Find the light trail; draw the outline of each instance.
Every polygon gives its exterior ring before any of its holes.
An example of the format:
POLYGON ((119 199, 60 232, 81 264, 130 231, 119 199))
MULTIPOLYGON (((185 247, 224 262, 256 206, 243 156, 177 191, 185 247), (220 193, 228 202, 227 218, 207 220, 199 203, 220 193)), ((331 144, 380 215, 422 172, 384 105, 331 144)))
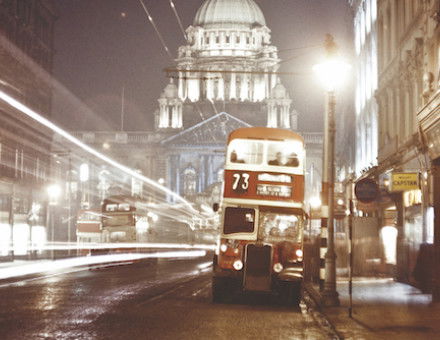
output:
POLYGON ((28 264, 22 264, 0 268, 0 280, 29 275, 47 272, 51 272, 78 267, 104 264, 134 261, 151 258, 193 258, 206 256, 206 251, 200 250, 193 250, 189 251, 176 251, 160 252, 145 254, 114 254, 108 255, 90 256, 52 261, 39 261, 28 264))
MULTIPOLYGON (((215 250, 215 244, 208 244, 168 243, 89 243, 91 244, 79 243, 57 242, 55 243, 47 243, 43 245, 33 246, 28 249, 33 251, 56 250, 103 250, 107 249, 111 250, 116 249, 131 249, 135 248, 139 250, 146 249, 192 249, 215 250)), ((10 250, 9 246, 6 250, 10 250)))
POLYGON ((0 90, 0 99, 2 100, 12 107, 18 110, 29 117, 53 131, 90 154, 96 157, 110 165, 134 177, 167 194, 186 205, 191 213, 201 217, 198 211, 194 209, 191 203, 183 198, 181 196, 151 179, 142 175, 135 171, 119 163, 89 146, 81 141, 46 118, 39 114, 4 92, 0 90))

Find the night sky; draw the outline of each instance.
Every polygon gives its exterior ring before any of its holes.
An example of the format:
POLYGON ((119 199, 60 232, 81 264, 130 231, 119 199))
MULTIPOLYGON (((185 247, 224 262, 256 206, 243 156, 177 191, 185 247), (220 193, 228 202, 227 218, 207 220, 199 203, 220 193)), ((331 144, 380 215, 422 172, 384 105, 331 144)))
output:
MULTIPOLYGON (((55 30, 54 76, 97 114, 93 116, 70 110, 55 96, 53 117, 66 127, 73 130, 90 129, 109 130, 119 128, 122 86, 125 88, 126 131, 153 130, 153 113, 157 108, 157 99, 168 81, 162 69, 173 64, 162 47, 138 0, 57 0, 58 17, 55 30)), ((272 43, 278 47, 280 56, 283 61, 281 71, 300 73, 295 76, 283 76, 282 80, 288 89, 293 100, 293 107, 300 113, 299 130, 318 131, 322 128, 323 92, 311 70, 323 52, 321 47, 326 32, 334 35, 344 54, 348 56, 352 53, 352 24, 351 11, 346 0, 256 0, 263 11, 268 26, 272 32, 272 43)), ((144 0, 174 57, 178 47, 184 44, 183 36, 167 0, 144 0)), ((173 0, 186 29, 191 23, 203 0, 173 0)), ((340 110, 346 109, 344 105, 340 105, 340 110)))

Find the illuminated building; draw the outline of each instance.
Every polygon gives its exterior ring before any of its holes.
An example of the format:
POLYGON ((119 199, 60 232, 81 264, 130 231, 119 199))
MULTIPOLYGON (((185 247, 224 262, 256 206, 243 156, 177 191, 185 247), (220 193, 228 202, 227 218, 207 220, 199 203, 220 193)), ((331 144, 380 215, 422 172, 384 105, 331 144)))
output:
MULTIPOLYGON (((32 240, 30 230, 44 233, 45 186, 49 175, 49 152, 52 135, 45 129, 37 126, 16 111, 3 104, 0 107, 0 225, 2 237, 2 250, 5 242, 16 241, 25 245, 32 240)), ((53 28, 55 17, 52 1, 33 1, 12 0, 0 2, 0 89, 49 117, 51 110, 51 76, 53 53, 53 28)), ((15 255, 25 255, 27 250, 15 248, 15 255)))
MULTIPOLYGON (((277 48, 270 43, 271 36, 263 14, 254 0, 206 0, 200 7, 191 26, 186 29, 187 43, 179 48, 175 65, 169 67, 170 79, 158 98, 158 108, 154 114, 154 131, 75 132, 76 136, 88 143, 102 149, 106 145, 106 151, 121 162, 156 180, 161 179, 167 187, 193 201, 211 206, 220 199, 221 194, 225 147, 228 134, 235 129, 250 126, 267 126, 297 130, 298 113, 292 108, 292 100, 277 73, 280 60, 277 53, 277 48)), ((322 133, 303 133, 307 146, 307 170, 314 173, 308 179, 314 183, 320 183, 322 133)))
POLYGON ((439 161, 438 115, 439 69, 439 33, 440 1, 436 0, 424 1, 364 0, 352 2, 357 4, 357 17, 356 51, 360 58, 358 70, 359 78, 356 108, 359 132, 357 139, 360 144, 356 168, 360 176, 374 178, 378 182, 381 189, 381 196, 375 204, 358 208, 364 216, 376 219, 376 228, 394 235, 396 244, 395 258, 387 262, 396 266, 396 277, 399 281, 420 284, 414 276, 415 269, 418 262, 423 266, 424 259, 419 257, 422 246, 428 246, 434 242, 434 210, 440 201, 435 199, 436 168, 439 161), (404 176, 410 177, 412 173, 418 182, 411 187, 411 181, 407 181, 407 186, 396 186, 404 176))
POLYGON ((296 129, 296 113, 291 107, 292 102, 277 73, 280 61, 276 46, 271 45, 271 32, 267 25, 262 11, 253 0, 206 0, 197 12, 192 25, 186 29, 187 44, 179 48, 175 67, 171 73, 176 82, 166 86, 164 96, 159 99, 160 105, 156 126, 161 129, 172 128, 187 128, 197 123, 200 119, 200 111, 205 119, 223 111, 253 125, 296 129))

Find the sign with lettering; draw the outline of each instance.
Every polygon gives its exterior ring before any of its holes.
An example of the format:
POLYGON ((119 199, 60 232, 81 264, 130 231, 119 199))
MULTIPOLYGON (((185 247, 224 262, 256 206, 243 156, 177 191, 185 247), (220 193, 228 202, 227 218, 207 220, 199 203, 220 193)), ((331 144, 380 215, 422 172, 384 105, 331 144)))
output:
POLYGON ((413 190, 419 189, 419 173, 392 173, 391 180, 390 191, 393 192, 397 192, 413 190))

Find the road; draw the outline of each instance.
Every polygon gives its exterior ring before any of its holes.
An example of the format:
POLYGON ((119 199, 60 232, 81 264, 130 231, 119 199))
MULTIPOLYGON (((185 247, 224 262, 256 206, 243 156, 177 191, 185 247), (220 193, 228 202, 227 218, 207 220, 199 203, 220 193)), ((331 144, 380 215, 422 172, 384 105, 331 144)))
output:
POLYGON ((210 282, 210 270, 208 257, 188 260, 173 260, 143 261, 128 265, 63 273, 0 285, 0 331, 2 339, 315 339, 327 339, 331 338, 326 329, 320 327, 312 316, 303 308, 285 307, 272 297, 264 296, 252 296, 234 297, 230 303, 216 304, 211 303, 210 282))

